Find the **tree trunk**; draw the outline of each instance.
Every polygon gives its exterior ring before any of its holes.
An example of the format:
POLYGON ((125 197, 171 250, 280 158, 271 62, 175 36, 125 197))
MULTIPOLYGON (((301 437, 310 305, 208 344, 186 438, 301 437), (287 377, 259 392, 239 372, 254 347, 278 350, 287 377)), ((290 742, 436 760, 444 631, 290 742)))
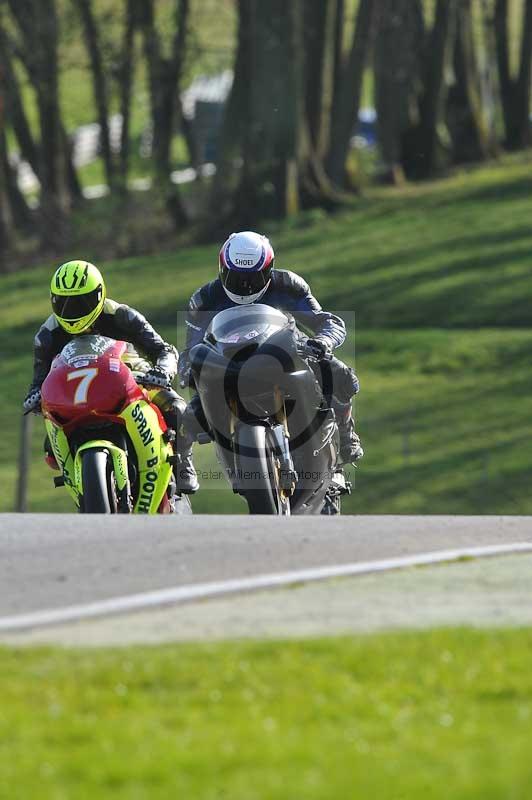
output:
POLYGON ((339 89, 341 84, 342 72, 344 64, 344 49, 343 45, 344 39, 345 13, 345 0, 336 0, 334 21, 333 40, 333 96, 332 100, 333 108, 337 107, 339 102, 339 89))
POLYGON ((433 174, 440 168, 442 143, 439 133, 446 93, 445 71, 453 40, 456 0, 437 0, 435 19, 426 43, 426 52, 425 63, 421 77, 422 89, 418 103, 419 122, 405 133, 403 140, 403 167, 408 177, 425 178, 433 174))
POLYGON ((472 0, 458 0, 453 59, 454 73, 454 82, 449 91, 447 101, 447 121, 452 143, 452 155, 453 163, 462 163, 487 159, 493 152, 489 124, 483 105, 481 91, 481 80, 476 56, 472 15, 472 0))
POLYGON ((58 23, 55 0, 8 0, 9 7, 23 39, 23 46, 19 52, 36 93, 41 138, 39 150, 40 159, 38 172, 41 184, 41 201, 40 205, 41 235, 43 247, 53 249, 61 248, 65 233, 66 211, 70 202, 66 189, 64 152, 61 132, 58 90, 58 23))
POLYGON ((83 194, 81 184, 73 160, 73 150, 72 143, 68 134, 61 121, 60 125, 62 146, 66 185, 72 205, 79 205, 83 199, 83 194))
POLYGON ((306 0, 305 5, 304 45, 305 61, 305 90, 306 114, 308 121, 312 147, 318 156, 323 156, 328 145, 333 96, 335 61, 335 25, 337 17, 336 0, 330 0, 326 3, 321 0, 306 0))
POLYGON ((197 139, 194 133, 192 121, 186 118, 184 114, 181 102, 179 100, 178 109, 178 121, 177 125, 183 135, 186 145, 190 162, 196 173, 197 179, 202 177, 199 170, 200 166, 200 162, 197 139))
POLYGON ((351 139, 358 117, 365 65, 372 45, 380 3, 375 0, 360 0, 356 20, 352 43, 347 62, 341 71, 340 78, 333 104, 329 150, 326 162, 327 175, 336 186, 344 186, 346 182, 346 163, 351 139))
POLYGON ((31 227, 33 222, 32 213, 28 205, 24 196, 19 188, 17 180, 17 174, 9 162, 5 134, 3 131, 0 135, 0 158, 2 162, 0 169, 2 171, 9 212, 8 217, 13 227, 18 230, 27 232, 31 227))
POLYGON ((6 261, 6 255, 11 243, 9 210, 6 187, 7 179, 5 168, 7 160, 7 156, 5 140, 5 97, 7 85, 6 81, 6 77, 2 62, 0 60, 0 173, 0 272, 5 271, 6 261))
POLYGON ((247 127, 240 122, 245 116, 249 102, 249 78, 247 71, 252 50, 250 43, 250 27, 251 3, 247 0, 238 0, 238 31, 233 72, 234 76, 230 93, 225 107, 217 151, 216 170, 209 202, 209 229, 216 235, 219 227, 222 236, 227 223, 233 215, 234 198, 239 180, 237 159, 242 150, 247 127))
POLYGON ((40 168, 41 184, 42 243, 55 249, 62 245, 64 238, 65 211, 67 203, 64 193, 64 183, 58 91, 58 64, 57 57, 58 35, 58 24, 54 0, 38 0, 38 26, 43 48, 47 54, 40 59, 41 80, 37 94, 41 133, 41 164, 40 168))
POLYGON ((414 102, 422 61, 421 47, 425 35, 422 9, 419 0, 385 0, 377 30, 374 52, 375 97, 377 116, 377 132, 381 163, 379 178, 386 183, 403 183, 404 173, 401 163, 403 134, 417 122, 413 114, 414 102))
POLYGON ((13 67, 12 54, 6 34, 2 26, 0 24, 0 63, 5 79, 5 115, 14 131, 20 150, 21 157, 28 162, 36 176, 39 177, 40 161, 38 149, 33 137, 26 115, 17 79, 13 67))
POLYGON ((532 142, 529 116, 530 107, 532 44, 532 0, 525 0, 525 4, 518 75, 515 79, 511 76, 510 65, 508 21, 508 0, 496 0, 495 7, 495 29, 497 60, 505 130, 505 143, 507 148, 512 150, 519 149, 529 146, 532 142))
POLYGON ((481 74, 481 89, 482 103, 488 127, 488 136, 493 155, 497 155, 499 151, 499 142, 497 128, 497 119, 499 112, 500 94, 497 75, 497 51, 493 0, 481 0, 481 13, 485 52, 484 64, 481 74))
POLYGON ((170 148, 174 129, 176 98, 180 83, 185 48, 189 9, 189 0, 177 0, 175 12, 176 20, 176 29, 170 58, 164 58, 161 51, 161 44, 155 24, 153 0, 146 0, 142 3, 141 22, 144 37, 144 49, 148 67, 153 128, 153 155, 157 172, 161 175, 167 175, 170 167, 170 148))
POLYGON ((516 119, 517 139, 521 147, 528 147, 532 142, 532 134, 530 120, 531 72, 532 64, 532 0, 526 0, 520 54, 520 63, 516 89, 517 101, 516 119))
POLYGON ((143 0, 140 7, 140 25, 143 30, 145 55, 148 67, 153 135, 153 155, 156 177, 165 193, 167 207, 177 228, 187 221, 187 216, 176 185, 170 182, 170 153, 175 121, 176 100, 179 89, 185 52, 189 9, 189 0, 176 0, 175 14, 176 24, 171 56, 167 59, 162 56, 160 40, 155 23, 153 0, 143 0))
POLYGON ((111 145, 109 121, 108 89, 99 40, 99 34, 94 14, 91 0, 72 0, 79 11, 84 33, 85 42, 91 65, 93 89, 94 97, 100 129, 100 146, 107 183, 111 191, 115 188, 115 168, 111 145))
MULTIPOLYGON (((314 146, 307 114, 309 107, 316 110, 315 121, 321 116, 320 101, 317 97, 310 103, 310 81, 305 74, 310 62, 304 51, 304 11, 308 10, 301 0, 271 0, 268 4, 255 0, 239 0, 239 31, 233 88, 225 112, 217 176, 212 197, 211 208, 218 218, 223 210, 223 225, 253 226, 257 220, 272 216, 283 217, 297 213, 300 209, 320 205, 332 207, 340 200, 333 190, 314 146)), ((316 88, 322 102, 325 94, 319 84, 316 88)))
POLYGON ((119 179, 120 189, 123 193, 127 193, 127 184, 129 168, 130 150, 130 135, 131 101, 134 68, 133 57, 134 36, 137 23, 137 0, 125 0, 125 23, 123 36, 122 55, 119 77, 120 105, 122 122, 120 148, 119 179))
POLYGON ((244 106, 237 113, 241 119, 245 119, 243 149, 243 164, 240 184, 235 195, 235 217, 242 220, 249 228, 256 219, 265 216, 285 216, 297 213, 300 208, 298 147, 299 148, 302 95, 302 42, 298 17, 299 1, 286 3, 282 0, 273 0, 266 6, 258 0, 245 0, 240 5, 247 6, 248 42, 249 49, 247 62, 244 67, 247 78, 244 106))
POLYGON ((26 233, 32 224, 31 212, 18 186, 16 173, 9 162, 6 137, 6 96, 10 90, 8 76, 4 68, 4 64, 0 62, 0 271, 4 271, 8 263, 5 257, 7 252, 14 241, 16 228, 26 233))

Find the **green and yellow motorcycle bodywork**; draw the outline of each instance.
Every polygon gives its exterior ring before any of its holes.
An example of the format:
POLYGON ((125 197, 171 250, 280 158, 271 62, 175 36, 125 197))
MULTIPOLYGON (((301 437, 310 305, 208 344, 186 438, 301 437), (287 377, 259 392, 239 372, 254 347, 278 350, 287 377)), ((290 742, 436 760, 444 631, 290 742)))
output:
MULTIPOLYGON (((138 400, 118 415, 124 422, 127 432, 135 450, 138 467, 138 490, 133 509, 134 513, 157 513, 164 505, 163 498, 165 497, 172 474, 172 466, 173 450, 171 444, 165 441, 157 413, 148 401, 138 400)), ((66 435, 63 429, 50 418, 45 418, 46 429, 55 458, 62 471, 64 484, 79 508, 83 495, 82 464, 83 454, 89 450, 97 449, 107 451, 112 463, 118 497, 131 492, 127 454, 123 448, 109 440, 96 438, 79 446, 73 455, 66 435)))

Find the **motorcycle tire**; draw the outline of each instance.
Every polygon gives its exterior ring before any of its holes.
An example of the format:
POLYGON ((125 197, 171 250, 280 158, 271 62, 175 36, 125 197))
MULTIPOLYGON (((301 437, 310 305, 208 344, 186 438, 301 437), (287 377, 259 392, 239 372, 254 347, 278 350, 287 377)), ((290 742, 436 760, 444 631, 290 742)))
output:
POLYGON ((241 476, 249 475, 254 476, 250 485, 246 486, 244 480, 242 493, 247 502, 250 514, 277 515, 284 515, 289 513, 289 505, 281 496, 275 481, 275 461, 273 449, 268 440, 267 429, 260 425, 243 425, 239 429, 238 435, 237 460, 237 470, 241 476))
POLYGON ((116 506, 111 490, 112 480, 112 473, 109 462, 109 454, 104 450, 90 450, 83 451, 81 468, 82 476, 83 495, 80 507, 80 513, 102 513, 107 514, 116 513, 116 506))

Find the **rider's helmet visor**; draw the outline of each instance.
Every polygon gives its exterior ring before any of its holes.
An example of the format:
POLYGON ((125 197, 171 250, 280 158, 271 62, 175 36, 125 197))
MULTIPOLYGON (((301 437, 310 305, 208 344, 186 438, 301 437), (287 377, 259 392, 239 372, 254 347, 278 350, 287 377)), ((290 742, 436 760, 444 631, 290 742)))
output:
POLYGON ((90 314, 95 310, 102 299, 103 293, 103 287, 99 286, 91 292, 74 296, 56 294, 52 293, 51 298, 52 308, 55 315, 64 320, 78 320, 90 314))
POLYGON ((260 292, 271 279, 272 270, 271 265, 267 267, 255 272, 230 269, 225 265, 221 265, 220 272, 220 276, 222 283, 226 290, 234 294, 242 296, 250 296, 260 292))

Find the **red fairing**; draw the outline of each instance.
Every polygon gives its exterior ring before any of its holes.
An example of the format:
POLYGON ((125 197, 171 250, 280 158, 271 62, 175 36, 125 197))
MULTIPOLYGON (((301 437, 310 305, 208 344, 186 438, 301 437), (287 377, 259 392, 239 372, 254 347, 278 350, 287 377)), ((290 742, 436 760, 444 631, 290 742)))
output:
POLYGON ((125 343, 117 341, 102 353, 75 356, 70 359, 65 356, 65 350, 55 358, 50 371, 42 386, 42 404, 43 412, 64 428, 66 433, 88 417, 96 417, 121 422, 123 421, 117 416, 129 403, 147 396, 142 388, 138 386, 129 368, 120 360, 127 347, 125 343))

